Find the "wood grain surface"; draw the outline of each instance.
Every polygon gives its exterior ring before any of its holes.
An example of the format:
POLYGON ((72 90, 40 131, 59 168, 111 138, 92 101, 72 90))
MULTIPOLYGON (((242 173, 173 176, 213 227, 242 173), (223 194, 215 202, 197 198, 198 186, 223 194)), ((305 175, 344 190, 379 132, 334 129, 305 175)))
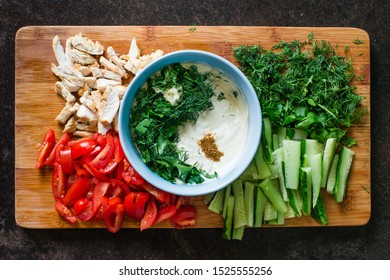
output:
MULTIPOLYGON (((54 128, 57 138, 62 134, 62 127, 55 122, 55 118, 62 109, 65 101, 54 92, 54 85, 57 79, 50 70, 51 63, 57 64, 51 47, 53 36, 58 35, 64 45, 66 39, 81 32, 92 40, 98 40, 106 48, 112 45, 118 54, 128 53, 131 41, 134 36, 142 52, 148 54, 151 50, 160 49, 166 53, 184 49, 195 49, 209 51, 222 56, 235 63, 232 48, 236 46, 250 44, 261 44, 266 50, 281 40, 290 41, 294 39, 306 40, 310 32, 314 33, 316 39, 330 41, 340 54, 344 54, 344 47, 348 45, 353 61, 356 76, 363 76, 363 80, 354 82, 357 88, 357 93, 364 96, 363 105, 369 109, 362 122, 351 129, 351 135, 357 138, 359 144, 353 148, 355 155, 348 186, 348 195, 344 203, 336 204, 330 195, 324 193, 324 200, 330 226, 353 226, 364 225, 369 221, 371 212, 370 111, 370 40, 368 35, 364 30, 353 28, 277 27, 235 26, 196 26, 195 31, 189 26, 29 26, 20 29, 15 36, 16 47, 15 64, 15 218, 19 226, 29 228, 91 228, 104 227, 104 224, 78 222, 72 225, 60 218, 54 208, 54 202, 51 192, 51 169, 36 170, 34 166, 36 155, 36 144, 40 142, 48 128, 54 128), (354 44, 355 39, 363 40, 363 44, 354 44)), ((196 205, 198 210, 197 228, 220 228, 224 225, 221 217, 207 210, 202 201, 202 197, 194 197, 191 202, 196 205)), ((276 227, 291 227, 322 226, 308 216, 299 218, 286 219, 285 225, 276 227)), ((122 227, 135 228, 139 227, 138 223, 126 218, 122 227)), ((161 228, 172 227, 166 222, 155 226, 161 228)))

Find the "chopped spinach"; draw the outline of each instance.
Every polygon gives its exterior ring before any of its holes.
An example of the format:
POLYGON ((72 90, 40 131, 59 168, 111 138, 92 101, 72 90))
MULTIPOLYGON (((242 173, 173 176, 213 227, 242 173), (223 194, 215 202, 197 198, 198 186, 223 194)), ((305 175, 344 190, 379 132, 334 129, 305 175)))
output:
POLYGON ((130 128, 132 132, 132 136, 144 162, 155 172, 168 181, 173 182, 178 179, 186 183, 196 184, 204 181, 203 176, 209 176, 195 166, 185 163, 187 156, 186 152, 177 149, 178 135, 179 127, 188 122, 195 123, 201 112, 212 108, 211 98, 214 94, 211 84, 208 81, 209 74, 199 72, 196 66, 192 65, 188 68, 184 67, 180 64, 173 64, 164 68, 160 71, 152 76, 136 95, 130 118, 130 128), (165 98, 163 93, 170 89, 180 89, 181 95, 177 104, 172 104, 165 98))

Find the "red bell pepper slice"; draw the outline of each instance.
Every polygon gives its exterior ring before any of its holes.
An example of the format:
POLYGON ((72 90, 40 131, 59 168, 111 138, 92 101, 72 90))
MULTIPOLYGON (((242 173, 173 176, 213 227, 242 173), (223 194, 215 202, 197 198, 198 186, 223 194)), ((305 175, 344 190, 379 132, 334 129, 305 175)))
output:
POLYGON ((109 187, 110 187, 110 183, 106 182, 101 182, 94 186, 92 197, 92 212, 95 213, 98 209, 101 203, 102 199, 108 191, 109 187))
POLYGON ((56 164, 55 163, 54 168, 52 175, 52 193, 55 200, 60 200, 64 198, 66 191, 66 178, 62 168, 60 164, 56 164))
POLYGON ((63 200, 62 201, 65 205, 69 206, 74 204, 77 200, 83 197, 90 191, 92 186, 91 187, 90 179, 85 177, 78 177, 67 192, 63 200))
POLYGON ((127 216, 133 219, 139 220, 143 219, 142 218, 145 214, 145 208, 146 204, 148 201, 149 197, 149 193, 143 192, 130 192, 125 198, 124 202, 125 212, 127 216))
POLYGON ((60 215, 68 222, 72 224, 76 222, 77 220, 77 218, 71 210, 65 206, 62 202, 58 200, 55 204, 55 208, 59 215, 60 215))
POLYGON ((107 137, 107 143, 104 147, 102 151, 93 159, 91 163, 98 169, 104 168, 111 160, 114 153, 114 138, 112 134, 108 132, 107 137))
POLYGON ((187 227, 193 226, 195 224, 197 215, 196 209, 194 206, 190 205, 185 205, 181 207, 176 211, 176 212, 170 219, 171 224, 177 229, 183 229, 187 227))
POLYGON ((114 204, 109 204, 107 208, 104 213, 104 221, 107 228, 110 232, 115 233, 119 231, 122 225, 124 218, 124 205, 120 203, 116 203, 114 204))
POLYGON ((151 227, 152 227, 156 219, 157 215, 157 206, 154 198, 152 197, 150 197, 147 204, 146 210, 144 216, 141 220, 140 225, 140 230, 142 231, 151 227))
POLYGON ((71 145, 72 151, 72 155, 73 159, 76 159, 93 151, 97 144, 96 136, 95 135, 93 136, 85 137, 78 140, 74 142, 72 146, 71 145))
POLYGON ((74 170, 74 168, 72 159, 71 148, 68 146, 64 146, 59 152, 59 162, 65 174, 72 174, 74 170))
POLYGON ((78 216, 80 216, 80 214, 85 213, 86 209, 87 210, 90 200, 89 200, 85 197, 83 197, 76 201, 73 206, 74 213, 78 216))
POLYGON ((61 149, 69 143, 70 139, 70 134, 65 132, 57 142, 54 147, 49 156, 46 160, 45 163, 46 165, 53 166, 55 161, 57 158, 59 154, 59 150, 61 149))
POLYGON ((177 210, 175 206, 173 205, 168 205, 159 209, 157 215, 155 223, 157 223, 156 224, 166 220, 173 216, 176 212, 177 210))
POLYGON ((104 174, 112 173, 117 166, 123 159, 124 157, 124 153, 121 145, 119 139, 119 137, 114 134, 113 136, 114 142, 114 152, 113 156, 110 161, 104 168, 100 169, 100 172, 104 174))
POLYGON ((95 167, 92 163, 87 161, 87 162, 84 163, 83 166, 89 173, 99 181, 106 182, 110 181, 109 180, 109 178, 104 174, 103 174, 97 169, 95 167))
POLYGON ((145 181, 142 185, 142 187, 154 197, 156 198, 158 202, 164 205, 169 205, 170 203, 170 194, 164 191, 157 188, 149 183, 145 181))
MULTIPOLYGON (((56 139, 55 138, 55 134, 53 130, 49 129, 46 133, 43 140, 42 141, 38 147, 38 154, 35 166, 38 169, 45 165, 45 163, 55 146, 56 139)), ((53 164, 54 162, 54 156, 53 158, 53 164)))
POLYGON ((123 182, 119 180, 114 178, 115 179, 110 179, 110 183, 114 186, 118 186, 123 190, 124 196, 128 195, 130 192, 129 187, 123 182))

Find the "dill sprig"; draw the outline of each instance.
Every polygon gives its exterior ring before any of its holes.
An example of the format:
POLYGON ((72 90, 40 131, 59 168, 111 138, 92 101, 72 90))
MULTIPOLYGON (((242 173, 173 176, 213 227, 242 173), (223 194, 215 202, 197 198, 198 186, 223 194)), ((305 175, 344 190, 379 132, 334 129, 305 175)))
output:
POLYGON ((357 142, 345 135, 352 123, 359 121, 366 111, 359 106, 362 97, 356 94, 356 88, 351 83, 355 77, 351 61, 344 57, 337 54, 335 50, 328 41, 317 41, 311 32, 307 41, 294 40, 290 42, 281 42, 273 46, 269 51, 258 45, 234 47, 234 53, 241 69, 246 75, 256 90, 262 109, 263 116, 270 118, 275 129, 281 127, 300 128, 306 130, 311 138, 315 138, 322 142, 331 137, 335 137, 345 145, 350 146, 357 142))
POLYGON ((205 175, 193 165, 189 165, 184 162, 187 156, 185 152, 181 151, 176 148, 179 127, 188 122, 195 123, 201 112, 212 108, 211 98, 214 93, 211 85, 208 81, 209 74, 199 72, 196 66, 192 65, 187 69, 180 64, 173 64, 164 68, 149 79, 146 85, 139 90, 135 99, 130 120, 130 127, 132 132, 132 136, 144 162, 155 172, 168 181, 174 182, 177 178, 186 183, 200 183, 204 181, 201 175, 205 175), (173 88, 178 89, 182 92, 179 102, 173 105, 165 99, 163 92, 173 88))

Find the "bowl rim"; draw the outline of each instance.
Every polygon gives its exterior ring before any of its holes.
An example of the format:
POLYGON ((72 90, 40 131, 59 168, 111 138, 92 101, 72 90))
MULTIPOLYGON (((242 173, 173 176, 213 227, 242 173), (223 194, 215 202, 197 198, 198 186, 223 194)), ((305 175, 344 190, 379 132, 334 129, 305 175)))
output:
POLYGON ((132 80, 126 90, 122 99, 118 115, 118 126, 120 141, 122 145, 124 153, 131 163, 134 169, 149 183, 160 189, 173 194, 187 196, 196 196, 203 195, 217 191, 228 185, 238 178, 245 170, 254 157, 260 142, 262 127, 262 119, 261 108, 257 96, 253 87, 245 75, 230 61, 216 54, 207 51, 197 50, 179 50, 168 53, 153 61, 138 74, 132 80), (191 185, 187 184, 174 184, 164 179, 154 172, 143 162, 139 153, 132 139, 129 126, 130 120, 131 108, 136 94, 150 76, 166 66, 175 63, 186 63, 189 62, 207 64, 220 70, 239 86, 241 91, 245 91, 244 98, 250 109, 248 112, 248 130, 245 144, 234 168, 235 172, 231 172, 222 177, 204 181, 204 183, 191 185), (221 66, 225 66, 222 71, 221 66))

